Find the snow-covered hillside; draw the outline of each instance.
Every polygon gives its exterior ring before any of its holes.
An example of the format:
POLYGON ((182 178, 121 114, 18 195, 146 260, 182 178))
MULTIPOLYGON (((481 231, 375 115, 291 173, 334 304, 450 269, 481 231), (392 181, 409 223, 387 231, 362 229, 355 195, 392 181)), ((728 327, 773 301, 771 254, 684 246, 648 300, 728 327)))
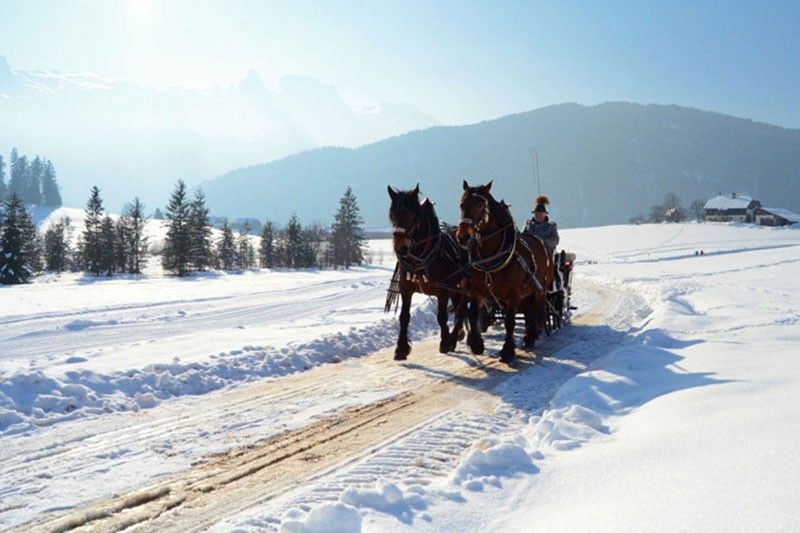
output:
MULTIPOLYGON (((36 206, 29 209, 32 220, 43 234, 51 224, 57 223, 64 218, 70 219, 70 239, 73 246, 77 243, 78 237, 84 229, 85 210, 80 208, 62 207, 56 209, 36 206)), ((152 247, 161 249, 167 230, 166 221, 160 220, 148 219, 144 231, 144 235, 152 247)), ((120 215, 113 213, 108 214, 115 222, 120 215)), ((218 236, 218 230, 213 230, 215 237, 218 236)))
POLYGON ((0 288, 0 527, 37 523, 47 530, 84 523, 104 529, 145 521, 159 530, 283 531, 550 531, 795 530, 799 523, 800 463, 794 451, 800 428, 800 229, 714 224, 608 226, 562 231, 562 244, 578 254, 575 324, 538 343, 535 359, 524 357, 512 372, 496 361, 499 334, 490 334, 488 355, 473 357, 464 344, 450 357, 436 353, 434 310, 426 298, 418 298, 412 327, 416 345, 407 364, 390 360, 397 320, 382 311, 391 265, 374 265, 345 272, 252 272, 189 278, 87 279, 79 275, 39 278, 31 285, 0 288))

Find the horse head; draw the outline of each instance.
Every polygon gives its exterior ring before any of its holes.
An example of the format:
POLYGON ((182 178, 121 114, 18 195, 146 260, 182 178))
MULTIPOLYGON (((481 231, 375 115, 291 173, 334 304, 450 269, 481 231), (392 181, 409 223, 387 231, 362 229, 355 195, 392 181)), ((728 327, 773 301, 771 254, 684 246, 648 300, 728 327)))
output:
POLYGON ((419 183, 414 189, 405 191, 395 189, 388 185, 387 189, 391 200, 389 212, 389 218, 392 224, 393 249, 400 258, 408 255, 412 244, 412 235, 417 233, 423 219, 422 207, 419 201, 419 183))
POLYGON ((466 247, 470 239, 476 235, 482 226, 484 226, 488 223, 490 215, 490 209, 492 198, 491 193, 492 181, 489 181, 486 185, 470 186, 465 179, 463 182, 463 191, 460 202, 461 217, 456 234, 456 239, 462 247, 466 247))

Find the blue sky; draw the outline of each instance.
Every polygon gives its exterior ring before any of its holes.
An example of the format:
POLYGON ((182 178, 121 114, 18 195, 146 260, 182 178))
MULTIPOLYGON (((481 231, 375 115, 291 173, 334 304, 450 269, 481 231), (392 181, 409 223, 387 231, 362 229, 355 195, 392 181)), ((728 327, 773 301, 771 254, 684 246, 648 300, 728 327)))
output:
POLYGON ((364 106, 384 100, 412 103, 445 123, 466 123, 565 101, 589 104, 612 100, 680 104, 713 110, 795 128, 800 126, 800 1, 725 2, 507 2, 433 1, 300 2, 123 0, 119 1, 0 1, 0 51, 16 69, 47 69, 87 71, 111 78, 126 78, 150 85, 200 87, 233 84, 253 68, 272 83, 289 74, 309 75, 335 86, 346 102, 364 106))

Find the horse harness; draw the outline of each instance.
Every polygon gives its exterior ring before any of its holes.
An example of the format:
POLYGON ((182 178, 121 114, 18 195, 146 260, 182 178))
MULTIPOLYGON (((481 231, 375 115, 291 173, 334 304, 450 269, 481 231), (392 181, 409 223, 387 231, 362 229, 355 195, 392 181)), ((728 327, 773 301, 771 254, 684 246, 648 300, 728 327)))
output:
POLYGON ((443 281, 462 274, 465 269, 459 268, 462 262, 460 249, 454 238, 447 232, 433 225, 429 217, 425 217, 428 228, 428 236, 420 240, 413 239, 407 229, 403 227, 393 227, 392 234, 407 234, 410 245, 408 254, 404 256, 397 256, 398 264, 395 270, 398 282, 401 268, 405 279, 416 283, 423 282, 427 284, 451 290, 455 290, 458 283, 451 285, 447 283, 430 281, 430 265, 438 258, 444 259, 457 270, 446 277, 443 281), (425 245, 421 252, 414 253, 414 249, 419 247, 425 245))
POLYGON ((488 222, 490 214, 488 199, 476 193, 470 194, 483 200, 482 217, 476 224, 471 218, 462 218, 461 222, 474 226, 476 230, 468 245, 468 263, 470 267, 484 274, 484 281, 492 297, 499 306, 498 300, 493 291, 493 285, 492 274, 500 271, 507 267, 515 259, 531 281, 533 286, 538 290, 542 290, 542 286, 535 275, 535 266, 534 255, 528 244, 522 237, 513 222, 496 230, 488 235, 482 236, 480 232, 480 226, 488 222), (479 246, 482 241, 493 237, 501 233, 504 237, 498 252, 491 256, 485 258, 480 256, 479 246), (527 251, 533 262, 534 270, 532 271, 528 264, 519 252, 517 243, 527 251))

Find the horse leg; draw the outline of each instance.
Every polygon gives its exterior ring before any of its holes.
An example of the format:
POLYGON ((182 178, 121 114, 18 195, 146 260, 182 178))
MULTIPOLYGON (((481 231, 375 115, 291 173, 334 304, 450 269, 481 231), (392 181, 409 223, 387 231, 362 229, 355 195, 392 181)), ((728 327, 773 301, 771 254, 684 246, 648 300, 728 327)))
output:
POLYGON ((541 298, 542 303, 538 307, 540 311, 541 317, 539 321, 539 335, 543 331, 547 334, 548 338, 553 332, 553 325, 550 310, 550 305, 548 301, 549 297, 546 292, 541 298))
POLYGON ((394 360, 406 360, 411 350, 411 347, 408 341, 408 327, 410 319, 410 309, 413 291, 403 290, 401 293, 402 304, 401 302, 400 325, 400 331, 394 356, 394 360))
POLYGON ((458 297, 453 296, 452 299, 454 306, 454 325, 449 338, 448 347, 448 352, 454 350, 457 346, 458 341, 464 337, 464 330, 463 325, 466 312, 466 307, 469 299, 463 295, 458 295, 458 297))
POLYGON ((506 336, 504 344, 499 354, 502 361, 508 364, 512 363, 516 356, 515 352, 514 333, 516 319, 517 301, 508 301, 506 306, 505 323, 506 336))
POLYGON ((450 337, 448 325, 448 310, 449 294, 445 291, 441 291, 437 296, 438 309, 437 316, 437 320, 440 327, 440 337, 439 352, 445 354, 449 352, 449 343, 450 337))
POLYGON ((479 316, 482 305, 482 298, 473 298, 469 305, 468 310, 469 327, 468 344, 470 347, 473 354, 479 355, 483 354, 485 348, 479 324, 479 316))
POLYGON ((526 350, 532 351, 535 346, 535 341, 537 337, 537 316, 535 304, 536 300, 534 294, 524 299, 523 305, 525 320, 525 326, 526 332, 523 341, 523 345, 526 350))

